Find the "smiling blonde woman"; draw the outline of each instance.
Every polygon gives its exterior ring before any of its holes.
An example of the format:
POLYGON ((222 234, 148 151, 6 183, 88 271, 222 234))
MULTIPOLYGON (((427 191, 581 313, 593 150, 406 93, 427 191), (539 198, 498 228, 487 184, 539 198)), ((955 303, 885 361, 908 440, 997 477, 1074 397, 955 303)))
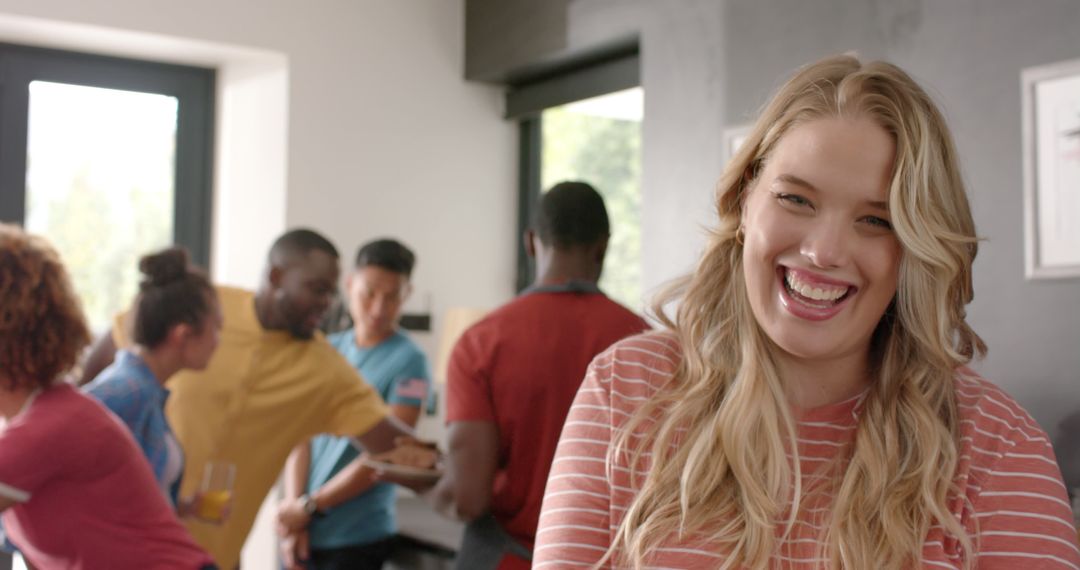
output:
POLYGON ((1046 433, 1007 395, 965 366, 986 348, 965 320, 977 239, 949 130, 928 95, 896 66, 843 56, 825 59, 800 70, 773 98, 720 181, 717 202, 719 220, 696 270, 658 300, 656 313, 669 330, 620 342, 594 360, 569 415, 550 475, 538 531, 534 567, 793 568, 1079 568, 1080 560, 1064 487, 1046 433), (677 301, 676 315, 668 317, 658 308, 677 301))

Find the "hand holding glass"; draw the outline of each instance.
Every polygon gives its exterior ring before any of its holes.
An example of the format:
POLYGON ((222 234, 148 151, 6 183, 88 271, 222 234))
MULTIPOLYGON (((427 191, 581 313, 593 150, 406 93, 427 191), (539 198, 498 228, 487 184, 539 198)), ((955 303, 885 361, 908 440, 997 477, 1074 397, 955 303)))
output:
POLYGON ((229 462, 219 461, 210 461, 205 466, 202 480, 199 491, 199 499, 196 509, 196 513, 199 518, 207 521, 221 523, 226 519, 232 496, 233 484, 235 476, 235 465, 229 462))

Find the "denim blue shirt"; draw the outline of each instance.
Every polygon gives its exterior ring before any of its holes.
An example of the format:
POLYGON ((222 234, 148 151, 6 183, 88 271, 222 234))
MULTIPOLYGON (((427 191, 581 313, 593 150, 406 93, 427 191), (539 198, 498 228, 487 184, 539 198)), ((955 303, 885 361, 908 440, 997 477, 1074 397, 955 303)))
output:
POLYGON ((100 401, 125 423, 148 460, 161 487, 170 489, 170 495, 175 505, 181 477, 173 481, 162 481, 168 461, 168 447, 165 439, 172 431, 165 416, 164 409, 169 393, 140 357, 126 350, 117 352, 116 360, 83 389, 86 393, 100 401))

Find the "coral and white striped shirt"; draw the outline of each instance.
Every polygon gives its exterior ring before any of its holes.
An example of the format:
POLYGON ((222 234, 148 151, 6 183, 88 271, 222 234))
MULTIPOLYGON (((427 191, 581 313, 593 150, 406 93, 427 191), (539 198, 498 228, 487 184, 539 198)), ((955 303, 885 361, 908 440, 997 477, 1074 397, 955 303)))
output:
MULTIPOLYGON (((967 501, 953 501, 962 524, 971 531, 978 525, 978 569, 1080 569, 1080 552, 1064 485, 1049 440, 1033 419, 1004 392, 964 367, 955 376, 960 410, 961 457, 955 482, 967 501)), ((534 554, 534 569, 591 567, 602 558, 635 491, 631 488, 629 464, 616 463, 607 477, 606 458, 613 434, 625 424, 636 409, 670 379, 681 354, 672 336, 654 332, 619 342, 593 361, 567 419, 546 488, 534 554)), ((862 399, 858 398, 812 410, 800 417, 798 430, 801 464, 804 475, 831 461, 853 436, 862 399)), ((773 563, 778 567, 802 570, 822 568, 818 531, 828 524, 828 497, 822 502, 803 505, 792 533, 781 541, 773 563)), ((716 568, 723 562, 719 549, 706 543, 672 539, 654 552, 649 568, 716 568)), ((957 542, 935 525, 924 542, 922 565, 926 568, 961 568, 957 542)))

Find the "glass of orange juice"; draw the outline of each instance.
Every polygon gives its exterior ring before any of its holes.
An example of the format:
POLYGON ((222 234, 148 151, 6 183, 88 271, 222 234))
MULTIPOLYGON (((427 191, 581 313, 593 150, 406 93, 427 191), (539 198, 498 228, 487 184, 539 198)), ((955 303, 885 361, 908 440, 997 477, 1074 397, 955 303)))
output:
POLYGON ((223 522, 227 514, 227 509, 232 497, 233 484, 235 476, 235 464, 224 461, 209 461, 204 468, 203 478, 200 487, 200 499, 196 508, 196 515, 201 519, 212 522, 223 522))

